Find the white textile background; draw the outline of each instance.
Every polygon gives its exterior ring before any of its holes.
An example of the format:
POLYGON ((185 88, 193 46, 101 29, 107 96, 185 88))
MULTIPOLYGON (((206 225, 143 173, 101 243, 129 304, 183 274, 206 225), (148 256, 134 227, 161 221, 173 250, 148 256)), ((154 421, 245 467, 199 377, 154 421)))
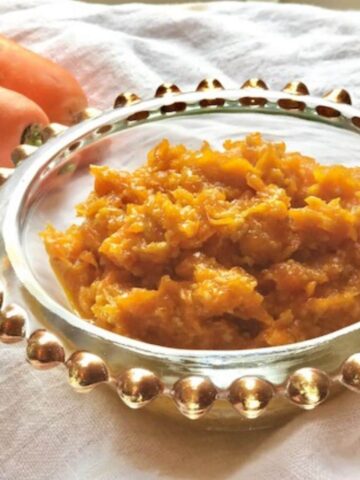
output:
MULTIPOLYGON (((159 84, 167 81, 174 82, 184 89, 193 88, 203 77, 217 77, 227 86, 237 86, 249 77, 260 76, 276 89, 292 79, 303 79, 315 94, 332 87, 342 86, 352 91, 354 103, 360 104, 360 12, 334 12, 310 7, 228 2, 167 7, 135 4, 113 7, 62 0, 0 0, 0 31, 61 63, 74 72, 87 91, 92 106, 109 107, 116 93, 130 89, 150 96, 159 84)), ((67 385, 62 369, 45 372, 34 371, 24 362, 24 345, 0 346, 0 480, 54 480, 181 479, 333 480, 357 480, 360 476, 360 397, 349 393, 327 403, 315 411, 303 414, 277 430, 251 433, 223 433, 191 431, 191 422, 187 428, 151 416, 146 411, 132 412, 125 408, 115 394, 103 387, 85 396, 73 393, 67 385)))

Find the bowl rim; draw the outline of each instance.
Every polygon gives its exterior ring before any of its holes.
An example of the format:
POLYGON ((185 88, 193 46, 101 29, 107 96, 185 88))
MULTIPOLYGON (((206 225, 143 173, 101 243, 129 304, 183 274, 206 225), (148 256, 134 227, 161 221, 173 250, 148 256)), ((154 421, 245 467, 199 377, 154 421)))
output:
MULTIPOLYGON (((215 361, 224 358, 240 360, 248 360, 253 358, 284 357, 323 346, 338 339, 360 330, 360 321, 356 323, 325 335, 301 342, 272 347, 265 347, 253 349, 221 350, 182 349, 152 344, 121 335, 101 328, 80 317, 57 302, 45 291, 32 273, 21 245, 21 233, 19 227, 19 222, 25 196, 37 175, 52 159, 74 142, 90 135, 100 127, 109 124, 124 121, 130 116, 141 111, 159 111, 162 106, 174 103, 174 97, 165 96, 141 102, 118 109, 107 111, 100 115, 70 128, 59 136, 46 143, 33 154, 31 160, 23 162, 9 181, 6 191, 9 196, 2 227, 2 234, 7 254, 18 278, 25 287, 45 309, 59 317, 67 323, 83 332, 110 342, 124 349, 148 356, 166 356, 172 359, 178 358, 196 360, 205 356, 215 361)), ((192 92, 176 95, 176 102, 181 101, 193 106, 199 113, 225 113, 233 111, 225 105, 221 108, 211 109, 202 108, 197 105, 201 99, 215 99, 219 97, 233 103, 242 97, 265 98, 275 104, 280 99, 295 99, 305 103, 313 114, 317 105, 334 108, 334 103, 323 98, 306 95, 295 95, 276 91, 247 88, 245 89, 220 90, 201 92, 192 92)), ((342 115, 335 121, 319 117, 309 118, 308 112, 290 112, 276 107, 279 111, 267 111, 261 108, 237 107, 236 112, 273 113, 296 116, 308 120, 318 121, 359 133, 359 130, 353 127, 350 121, 353 117, 360 117, 360 111, 347 104, 336 104, 336 108, 342 115)), ((175 117, 161 114, 157 120, 175 117)), ((188 114, 179 112, 174 115, 183 116, 188 114)), ((147 122, 142 120, 135 124, 139 125, 147 122)), ((95 140, 89 142, 94 144, 95 140)), ((108 136, 111 132, 103 136, 108 136)))

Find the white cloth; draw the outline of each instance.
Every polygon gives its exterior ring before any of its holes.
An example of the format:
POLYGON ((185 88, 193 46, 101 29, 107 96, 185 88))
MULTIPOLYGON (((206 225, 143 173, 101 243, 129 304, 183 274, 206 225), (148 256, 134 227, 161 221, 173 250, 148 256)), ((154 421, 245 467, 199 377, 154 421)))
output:
MULTIPOLYGON (((217 77, 227 86, 238 85, 249 77, 260 76, 276 89, 292 79, 303 79, 315 94, 332 87, 343 86, 353 93, 354 103, 360 104, 360 12, 335 12, 304 6, 289 6, 264 3, 215 3, 165 7, 135 4, 112 7, 61 0, 0 0, 0 31, 56 60, 73 71, 84 86, 94 106, 110 107, 117 92, 131 90, 150 96, 159 84, 165 81, 175 82, 184 89, 191 89, 204 77, 217 77)), ((24 344, 15 346, 0 345, 0 480, 47 480, 188 479, 192 480, 215 479, 357 480, 360 475, 360 396, 347 393, 312 412, 302 414, 277 430, 249 433, 221 433, 196 431, 190 421, 187 428, 152 416, 145 411, 129 411, 114 393, 103 387, 85 396, 72 393, 61 368, 45 372, 35 371, 24 362, 24 344)))

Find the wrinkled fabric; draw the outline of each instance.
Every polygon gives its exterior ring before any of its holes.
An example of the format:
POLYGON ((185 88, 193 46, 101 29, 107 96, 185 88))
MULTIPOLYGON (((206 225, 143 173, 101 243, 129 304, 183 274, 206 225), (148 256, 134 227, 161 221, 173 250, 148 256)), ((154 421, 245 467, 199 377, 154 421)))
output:
MULTIPOLYGON (((247 78, 262 77, 274 88, 280 88, 291 79, 302 79, 315 95, 339 85, 350 90, 355 104, 360 105, 360 12, 339 12, 304 6, 289 6, 266 3, 241 3, 229 2, 175 6, 130 4, 111 7, 63 0, 0 0, 0 31, 71 69, 84 87, 93 106, 110 108, 117 93, 129 90, 150 97, 161 82, 174 82, 185 90, 193 89, 203 77, 216 77, 227 87, 238 86, 247 78)), ((301 414, 285 425, 273 430, 245 433, 208 432, 197 430, 191 422, 183 424, 170 423, 145 411, 129 411, 114 393, 103 386, 86 395, 78 395, 68 387, 64 370, 60 368, 43 372, 34 370, 25 362, 24 345, 0 345, 0 480, 52 480, 183 479, 332 480, 357 480, 360 470, 360 397, 348 392, 313 411, 301 414)))

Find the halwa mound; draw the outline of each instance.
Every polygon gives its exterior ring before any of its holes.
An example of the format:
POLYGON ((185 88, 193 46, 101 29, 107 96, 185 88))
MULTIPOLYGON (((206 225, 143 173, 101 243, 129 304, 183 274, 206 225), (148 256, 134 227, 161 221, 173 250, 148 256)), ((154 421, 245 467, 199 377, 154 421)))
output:
POLYGON ((95 179, 94 190, 85 202, 77 206, 77 213, 84 219, 81 225, 73 225, 62 233, 49 226, 42 235, 53 267, 76 311, 99 326, 125 336, 164 346, 201 349, 240 349, 288 344, 319 336, 360 320, 360 169, 341 166, 324 166, 298 153, 286 152, 285 144, 268 142, 255 132, 242 141, 225 141, 223 151, 217 151, 205 142, 200 150, 191 150, 182 145, 173 146, 165 139, 148 153, 147 164, 131 173, 102 166, 91 166, 91 172, 95 179))

